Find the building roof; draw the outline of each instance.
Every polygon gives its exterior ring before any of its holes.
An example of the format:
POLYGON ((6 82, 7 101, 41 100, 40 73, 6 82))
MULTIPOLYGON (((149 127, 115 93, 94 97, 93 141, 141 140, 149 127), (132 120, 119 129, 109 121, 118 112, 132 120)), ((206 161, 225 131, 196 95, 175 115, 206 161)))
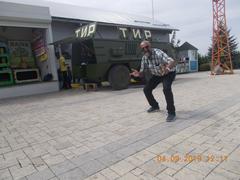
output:
POLYGON ((52 19, 49 10, 49 8, 40 6, 27 5, 15 3, 11 3, 2 1, 0 1, 0 19, 1 23, 0 25, 4 26, 8 26, 11 24, 17 25, 19 22, 25 22, 24 26, 25 24, 29 22, 33 22, 36 26, 37 23, 43 23, 48 25, 51 24, 52 19))
POLYGON ((191 50, 198 50, 198 49, 189 43, 187 42, 185 42, 185 43, 181 45, 178 49, 178 51, 191 50))
POLYGON ((30 5, 41 6, 49 7, 51 16, 53 17, 78 20, 91 21, 106 23, 111 24, 115 24, 131 26, 150 28, 158 29, 173 30, 177 30, 168 24, 157 22, 152 23, 152 18, 141 16, 130 14, 124 14, 122 13, 103 10, 75 5, 66 4, 53 2, 52 1, 40 0, 35 1, 31 0, 2 0, 4 1, 30 5))

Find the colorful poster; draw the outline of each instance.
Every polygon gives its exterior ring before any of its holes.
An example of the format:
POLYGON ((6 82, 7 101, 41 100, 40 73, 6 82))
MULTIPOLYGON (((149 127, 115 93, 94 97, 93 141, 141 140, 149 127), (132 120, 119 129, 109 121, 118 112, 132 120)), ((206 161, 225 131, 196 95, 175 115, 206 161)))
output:
POLYGON ((10 41, 8 42, 10 53, 10 66, 13 68, 24 68, 24 69, 28 68, 32 68, 36 67, 35 62, 35 61, 32 55, 31 44, 29 41, 10 41))

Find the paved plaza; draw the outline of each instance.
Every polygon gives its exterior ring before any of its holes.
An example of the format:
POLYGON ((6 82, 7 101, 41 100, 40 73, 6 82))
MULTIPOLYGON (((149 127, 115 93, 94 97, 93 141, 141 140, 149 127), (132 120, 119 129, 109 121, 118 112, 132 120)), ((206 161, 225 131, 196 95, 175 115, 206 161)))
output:
POLYGON ((148 105, 142 90, 142 86, 132 86, 128 89, 120 91, 113 91, 107 88, 87 92, 83 90, 76 89, 49 94, 5 100, 0 100, 0 180, 10 180, 14 179, 29 180, 115 180, 199 180, 203 179, 210 180, 240 180, 240 71, 235 71, 234 75, 209 76, 209 72, 204 72, 178 75, 174 83, 173 88, 177 113, 177 121, 169 123, 166 122, 166 105, 161 84, 154 92, 155 96, 160 103, 161 112, 147 113, 148 105))

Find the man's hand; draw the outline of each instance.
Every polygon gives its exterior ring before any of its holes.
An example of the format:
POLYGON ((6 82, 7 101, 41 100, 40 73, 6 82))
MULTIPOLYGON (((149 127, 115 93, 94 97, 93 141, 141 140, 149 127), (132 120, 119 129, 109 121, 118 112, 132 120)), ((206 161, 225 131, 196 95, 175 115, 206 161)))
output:
POLYGON ((164 72, 165 75, 169 73, 170 72, 170 68, 167 66, 166 65, 164 72))
POLYGON ((168 66, 164 65, 160 65, 160 72, 162 76, 163 76, 167 74, 168 74, 169 71, 165 68, 168 66))
POLYGON ((136 77, 140 77, 140 72, 134 69, 130 69, 134 72, 129 73, 131 74, 129 75, 136 77))

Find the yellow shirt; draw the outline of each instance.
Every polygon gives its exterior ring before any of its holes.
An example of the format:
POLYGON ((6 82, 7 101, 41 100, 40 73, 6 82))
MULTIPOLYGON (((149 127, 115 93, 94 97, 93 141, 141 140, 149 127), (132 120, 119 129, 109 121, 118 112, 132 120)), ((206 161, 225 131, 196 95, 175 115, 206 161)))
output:
POLYGON ((65 61, 65 59, 62 55, 59 59, 60 66, 60 70, 61 72, 66 71, 67 71, 67 67, 65 61))

